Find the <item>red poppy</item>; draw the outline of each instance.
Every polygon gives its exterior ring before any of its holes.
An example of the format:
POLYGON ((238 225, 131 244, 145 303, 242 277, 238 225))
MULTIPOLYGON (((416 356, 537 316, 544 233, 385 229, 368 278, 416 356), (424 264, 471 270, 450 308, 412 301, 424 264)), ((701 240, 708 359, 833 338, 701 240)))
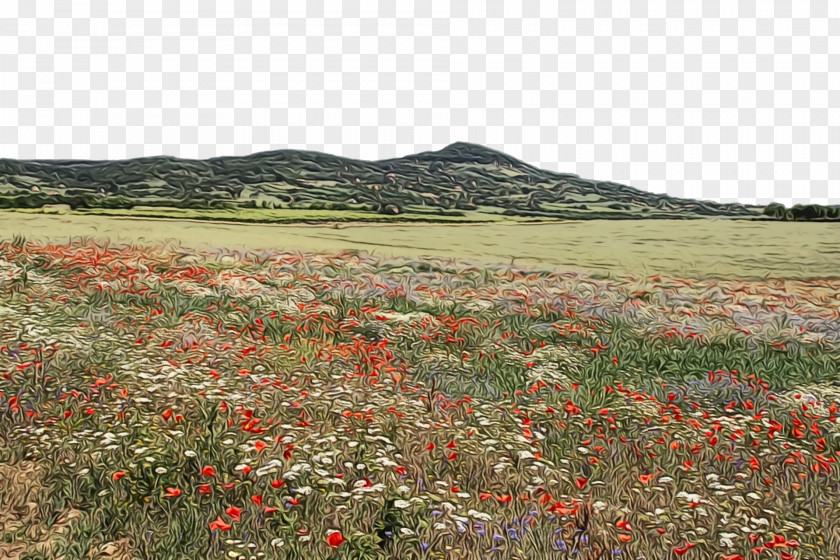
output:
POLYGON ((211 492, 211 486, 209 485, 201 485, 199 488, 199 494, 210 494, 211 492))
POLYGON ((182 494, 181 490, 177 488, 167 487, 166 492, 163 497, 172 498, 178 497, 182 494))
POLYGON ((239 521, 241 513, 242 513, 242 509, 233 506, 229 506, 225 511, 234 521, 239 521))
POLYGON ((209 526, 211 531, 217 530, 225 531, 229 531, 232 526, 224 521, 219 515, 216 521, 210 522, 209 526))
POLYGON ((638 476, 640 480, 643 484, 648 484, 653 480, 654 476, 653 474, 642 474, 638 476))
POLYGON ((215 472, 214 468, 209 466, 205 466, 201 471, 202 476, 208 476, 213 477, 215 476, 215 472))
POLYGON ((583 489, 586 485, 588 481, 588 479, 581 477, 576 480, 576 485, 581 489, 583 489))
POLYGON ((118 471, 113 474, 113 477, 112 477, 114 481, 117 481, 124 477, 127 474, 123 471, 118 471))
POLYGON ((693 543, 687 542, 681 547, 674 547, 673 550, 678 556, 684 556, 688 551, 697 545, 693 543))
POLYGON ((277 510, 278 512, 278 508, 274 507, 268 507, 268 506, 264 508, 265 513, 267 514, 271 514, 276 512, 277 510))
POLYGON ((254 445, 256 451, 260 452, 264 450, 267 446, 265 442, 258 440, 254 445))
POLYGON ((261 495, 253 495, 251 498, 252 502, 258 506, 261 506, 263 501, 263 496, 261 495))
POLYGON ((731 555, 725 555, 721 557, 721 560, 745 560, 743 556, 737 554, 733 554, 731 555))
POLYGON ((338 548, 345 540, 343 536, 340 531, 333 531, 328 534, 326 540, 328 545, 333 548, 338 548))

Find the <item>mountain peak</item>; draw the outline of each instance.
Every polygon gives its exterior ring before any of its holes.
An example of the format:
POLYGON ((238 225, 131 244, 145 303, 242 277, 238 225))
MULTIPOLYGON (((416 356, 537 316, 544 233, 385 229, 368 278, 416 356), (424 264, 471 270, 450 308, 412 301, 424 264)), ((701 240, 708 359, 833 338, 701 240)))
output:
POLYGON ((451 163, 492 164, 506 165, 517 167, 528 166, 525 163, 498 150, 470 142, 459 141, 450 144, 439 150, 424 152, 408 157, 412 159, 427 160, 432 160, 451 163))

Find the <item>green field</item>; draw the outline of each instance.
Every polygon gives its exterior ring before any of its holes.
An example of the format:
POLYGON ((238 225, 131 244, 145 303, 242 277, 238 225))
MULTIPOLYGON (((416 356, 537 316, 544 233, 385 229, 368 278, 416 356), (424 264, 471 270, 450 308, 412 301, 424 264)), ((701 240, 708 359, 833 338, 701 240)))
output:
POLYGON ((677 274, 695 277, 724 276, 734 278, 776 277, 795 278, 840 276, 840 223, 761 222, 715 219, 552 222, 548 223, 436 224, 242 224, 181 220, 69 215, 51 215, 5 212, 0 215, 0 238, 9 239, 15 235, 58 241, 82 237, 126 243, 151 243, 170 242, 196 248, 259 249, 267 248, 309 251, 361 250, 384 256, 433 256, 491 262, 501 262, 545 268, 589 270, 605 273, 677 274))

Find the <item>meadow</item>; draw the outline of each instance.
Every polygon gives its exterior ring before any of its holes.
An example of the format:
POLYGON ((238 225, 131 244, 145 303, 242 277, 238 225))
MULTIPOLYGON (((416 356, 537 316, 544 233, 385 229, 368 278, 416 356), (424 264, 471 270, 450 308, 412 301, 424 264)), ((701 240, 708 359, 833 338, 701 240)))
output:
MULTIPOLYGON (((598 220, 551 222, 505 222, 470 224, 440 223, 338 223, 249 224, 178 219, 112 217, 101 215, 50 215, 0 211, 0 240, 20 235, 55 242, 84 239, 129 244, 171 244, 199 249, 219 247, 238 250, 259 249, 334 253, 345 250, 357 250, 385 257, 430 257, 465 260, 477 266, 502 262, 525 266, 539 270, 573 270, 598 274, 681 275, 694 278, 729 278, 748 279, 779 278, 798 279, 840 277, 840 223, 749 221, 721 219, 659 220, 598 220)), ((299 211, 298 220, 306 219, 306 211, 299 211)))
MULTIPOLYGON (((642 223, 626 225, 652 258, 632 270, 633 254, 606 261, 616 247, 585 255, 569 231, 555 247, 573 246, 564 253, 541 249, 548 241, 534 234, 534 247, 520 241, 513 265, 479 261, 466 232, 445 247, 435 247, 433 230, 420 249, 460 251, 476 260, 396 256, 339 250, 211 249, 211 243, 232 247, 243 241, 220 224, 193 243, 155 243, 171 233, 159 222, 141 222, 152 234, 141 244, 102 240, 109 232, 62 242, 0 235, 0 313, 0 559, 404 559, 811 559, 840 557, 839 401, 840 397, 840 281, 818 252, 838 245, 827 224, 772 224, 761 251, 737 242, 738 228, 719 221, 729 245, 698 248, 697 256, 646 239, 642 223), (555 270, 526 264, 531 259, 547 259, 555 270), (717 268, 702 263, 718 254, 717 268), (694 274, 679 272, 694 261, 694 274)), ((400 229, 391 229, 382 244, 400 245, 400 229)), ((323 226, 319 233, 350 235, 350 231, 323 226)), ((73 237, 72 230, 60 229, 49 235, 73 237)), ((112 235, 136 235, 129 225, 112 235)))

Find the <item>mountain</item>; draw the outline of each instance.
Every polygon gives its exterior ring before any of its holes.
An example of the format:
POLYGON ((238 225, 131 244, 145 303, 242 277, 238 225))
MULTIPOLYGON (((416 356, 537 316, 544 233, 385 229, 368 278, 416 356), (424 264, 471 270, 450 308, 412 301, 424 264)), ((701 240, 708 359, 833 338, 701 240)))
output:
POLYGON ((436 151, 377 161, 362 161, 311 151, 279 150, 238 157, 217 157, 205 160, 193 160, 164 156, 111 161, 0 159, 0 208, 15 209, 55 208, 60 205, 77 212, 158 215, 165 210, 173 216, 240 218, 250 221, 273 221, 280 215, 286 220, 317 215, 325 219, 460 219, 480 221, 494 219, 683 218, 700 217, 765 218, 762 207, 675 198, 611 182, 588 180, 575 175, 539 169, 498 151, 480 145, 458 142, 436 151))

